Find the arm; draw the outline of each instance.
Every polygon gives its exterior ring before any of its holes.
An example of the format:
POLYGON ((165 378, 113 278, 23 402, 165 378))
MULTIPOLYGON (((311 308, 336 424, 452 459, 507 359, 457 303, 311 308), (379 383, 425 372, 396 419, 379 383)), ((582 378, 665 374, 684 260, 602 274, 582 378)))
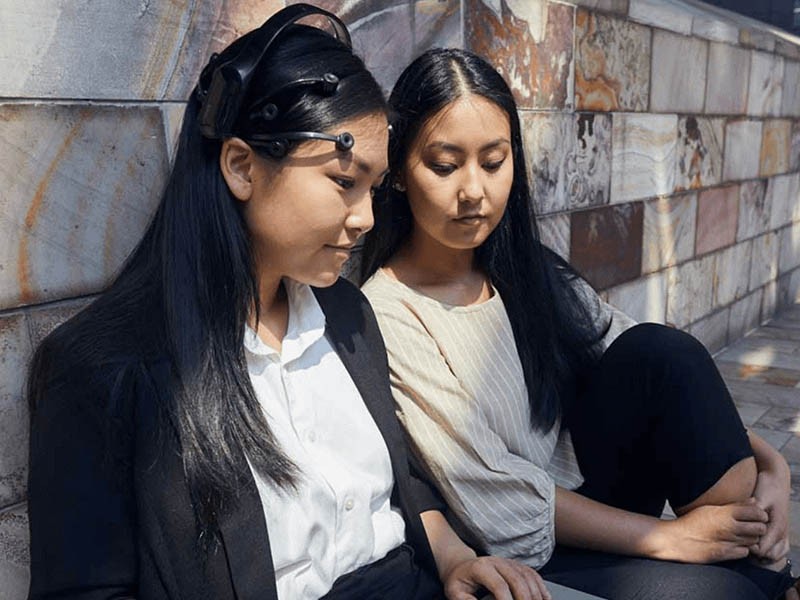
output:
POLYGON ((766 513, 752 501, 720 506, 702 506, 674 520, 664 520, 618 509, 592 500, 570 491, 556 488, 556 535, 559 542, 566 545, 614 553, 683 562, 704 563, 742 558, 748 555, 748 548, 765 530, 766 513))
POLYGON ((768 561, 777 561, 785 557, 789 550, 789 501, 791 474, 787 463, 781 454, 760 437, 749 431, 748 436, 755 456, 758 472, 754 496, 758 505, 766 511, 769 517, 766 534, 751 549, 754 555, 768 561))
POLYGON ((441 579, 444 583, 446 596, 450 600, 474 600, 477 592, 481 587, 485 588, 498 600, 550 600, 551 596, 547 590, 541 577, 532 569, 516 561, 495 557, 477 557, 474 551, 463 543, 450 526, 440 511, 426 511, 420 515, 430 543, 441 579))
POLYGON ((112 461, 111 457, 124 451, 125 442, 118 438, 119 448, 109 449, 108 420, 104 412, 109 402, 108 397, 88 384, 88 378, 72 375, 69 381, 50 382, 32 415, 30 447, 29 502, 31 545, 31 579, 30 598, 67 597, 78 600, 97 600, 111 598, 133 598, 136 594, 136 555, 133 493, 130 488, 127 470, 112 461))

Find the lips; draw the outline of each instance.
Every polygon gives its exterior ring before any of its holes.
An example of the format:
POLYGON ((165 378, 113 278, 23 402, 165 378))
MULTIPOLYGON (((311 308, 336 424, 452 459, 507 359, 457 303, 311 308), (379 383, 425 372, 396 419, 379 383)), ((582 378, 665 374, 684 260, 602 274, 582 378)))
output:
POLYGON ((463 215, 459 216, 454 219, 456 221, 473 221, 485 219, 485 215, 479 214, 475 214, 463 215))

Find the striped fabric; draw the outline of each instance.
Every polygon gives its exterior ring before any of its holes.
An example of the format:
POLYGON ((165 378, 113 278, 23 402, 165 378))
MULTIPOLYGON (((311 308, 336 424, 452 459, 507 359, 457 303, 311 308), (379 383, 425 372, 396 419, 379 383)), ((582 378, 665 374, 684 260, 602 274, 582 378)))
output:
MULTIPOLYGON (((569 435, 557 426, 546 435, 532 430, 523 373, 503 302, 496 290, 487 302, 470 306, 451 306, 425 296, 380 271, 362 288, 375 310, 388 352, 392 389, 399 416, 414 446, 469 538, 491 554, 519 559, 536 568, 547 562, 554 548, 554 485, 574 490, 582 481, 569 435)), ((604 341, 604 345, 633 321, 622 317, 604 341)), ((597 310, 612 310, 597 298, 597 310)))

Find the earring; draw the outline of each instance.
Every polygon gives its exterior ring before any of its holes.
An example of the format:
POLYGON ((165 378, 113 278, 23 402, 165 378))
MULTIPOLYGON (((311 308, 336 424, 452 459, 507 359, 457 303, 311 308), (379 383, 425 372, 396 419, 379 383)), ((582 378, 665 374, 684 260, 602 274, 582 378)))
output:
POLYGON ((406 191, 406 187, 401 183, 398 181, 396 181, 392 183, 392 188, 397 191, 403 193, 406 191))

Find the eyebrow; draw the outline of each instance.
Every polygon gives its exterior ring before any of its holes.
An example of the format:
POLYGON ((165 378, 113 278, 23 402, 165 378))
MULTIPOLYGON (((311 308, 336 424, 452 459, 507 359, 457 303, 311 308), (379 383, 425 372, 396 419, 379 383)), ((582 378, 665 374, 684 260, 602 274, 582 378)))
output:
MULTIPOLYGON (((352 159, 358 170, 368 175, 372 173, 372 168, 367 162, 360 159, 353 155, 352 159)), ((390 169, 388 168, 378 175, 378 177, 383 178, 389 173, 390 169)))
MULTIPOLYGON (((426 147, 429 148, 440 149, 457 153, 464 153, 464 150, 460 146, 446 142, 433 142, 426 147)), ((505 138, 498 138, 487 143, 480 147, 479 151, 483 151, 505 144, 511 145, 510 141, 505 138)))

